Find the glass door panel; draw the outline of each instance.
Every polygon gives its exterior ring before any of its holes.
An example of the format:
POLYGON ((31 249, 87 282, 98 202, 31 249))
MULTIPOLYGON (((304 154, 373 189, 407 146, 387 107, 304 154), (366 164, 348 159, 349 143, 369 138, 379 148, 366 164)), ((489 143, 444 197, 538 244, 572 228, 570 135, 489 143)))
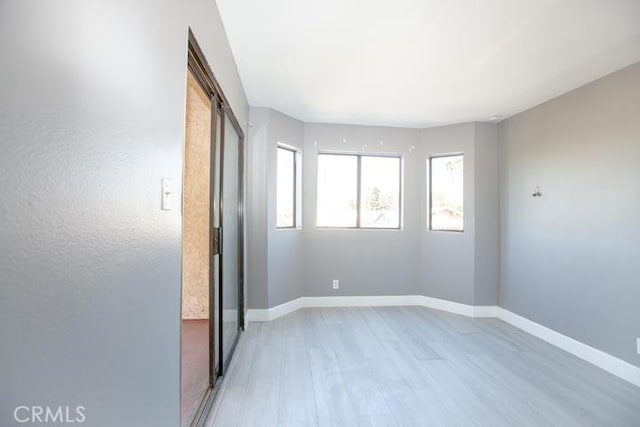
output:
POLYGON ((228 117, 225 116, 222 173, 222 227, 223 231, 222 246, 222 303, 223 307, 222 322, 223 361, 227 361, 234 347, 239 331, 238 317, 239 303, 239 272, 240 249, 239 240, 241 236, 239 211, 240 207, 240 187, 239 172, 241 145, 240 147, 240 138, 228 117))
MULTIPOLYGON (((219 142, 214 145, 214 169, 216 172, 212 181, 214 186, 212 194, 213 198, 213 208, 212 217, 213 231, 218 233, 222 225, 221 220, 221 191, 222 178, 220 173, 222 161, 221 148, 224 143, 223 138, 224 117, 221 106, 217 105, 214 119, 215 125, 215 141, 219 142)), ((217 249, 212 260, 214 271, 218 273, 215 276, 215 282, 212 287, 213 309, 213 322, 212 326, 215 332, 215 340, 212 344, 212 365, 215 369, 217 375, 221 375, 221 344, 220 340, 221 320, 221 314, 222 312, 220 308, 221 302, 220 290, 221 256, 217 249)), ((218 239, 222 236, 218 235, 218 239)))

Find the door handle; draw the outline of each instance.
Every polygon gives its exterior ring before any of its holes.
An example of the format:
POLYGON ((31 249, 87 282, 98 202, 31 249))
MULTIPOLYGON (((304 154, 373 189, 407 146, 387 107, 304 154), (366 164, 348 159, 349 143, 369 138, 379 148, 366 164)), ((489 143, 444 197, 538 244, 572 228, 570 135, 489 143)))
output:
POLYGON ((214 227, 212 231, 212 255, 219 255, 221 252, 222 231, 222 227, 214 227))

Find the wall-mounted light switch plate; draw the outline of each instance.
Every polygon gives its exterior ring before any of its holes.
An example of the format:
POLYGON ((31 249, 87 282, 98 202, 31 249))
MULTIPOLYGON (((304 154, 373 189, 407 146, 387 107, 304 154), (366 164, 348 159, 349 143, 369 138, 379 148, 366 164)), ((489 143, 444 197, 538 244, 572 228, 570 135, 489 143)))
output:
POLYGON ((640 337, 638 338, 637 339, 637 353, 640 354, 640 337))
POLYGON ((162 183, 161 210, 171 210, 172 208, 173 191, 172 186, 172 181, 167 178, 162 178, 162 183))
POLYGON ((335 279, 333 281, 333 289, 335 290, 339 289, 339 280, 335 279))

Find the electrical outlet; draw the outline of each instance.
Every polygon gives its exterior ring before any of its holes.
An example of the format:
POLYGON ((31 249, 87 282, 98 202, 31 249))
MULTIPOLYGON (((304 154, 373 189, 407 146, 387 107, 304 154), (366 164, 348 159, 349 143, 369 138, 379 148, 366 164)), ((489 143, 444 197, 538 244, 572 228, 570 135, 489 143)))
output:
POLYGON ((333 289, 335 290, 339 289, 339 280, 335 279, 333 281, 333 289))
POLYGON ((640 354, 640 338, 637 338, 637 353, 640 354))

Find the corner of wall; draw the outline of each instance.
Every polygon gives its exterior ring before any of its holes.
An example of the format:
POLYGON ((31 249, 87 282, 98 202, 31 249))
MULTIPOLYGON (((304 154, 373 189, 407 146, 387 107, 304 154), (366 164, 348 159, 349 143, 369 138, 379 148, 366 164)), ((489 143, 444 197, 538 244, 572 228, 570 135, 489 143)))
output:
MULTIPOLYGON (((420 131, 420 142, 419 151, 423 157, 425 164, 429 156, 452 153, 464 153, 464 189, 465 231, 461 233, 431 231, 426 228, 428 209, 426 201, 421 205, 424 220, 421 232, 421 269, 420 273, 421 285, 421 293, 426 297, 436 298, 468 305, 474 304, 475 284, 474 254, 475 248, 475 168, 475 123, 458 124, 424 129, 420 131)), ((427 195, 427 177, 426 172, 423 177, 423 187, 422 194, 427 195)))
POLYGON ((497 130, 497 125, 493 123, 483 123, 475 122, 474 127, 475 165, 475 224, 474 259, 474 305, 497 305, 498 297, 499 265, 499 208, 497 130))
POLYGON ((249 308, 270 308, 302 296, 303 272, 301 230, 276 230, 277 152, 277 144, 281 143, 302 148, 303 142, 303 123, 280 112, 267 107, 251 107, 252 133, 256 136, 252 142, 257 145, 250 150, 254 156, 249 171, 251 184, 250 197, 256 200, 253 213, 259 217, 259 222, 253 230, 256 234, 255 238, 261 246, 259 253, 254 253, 252 260, 260 280, 256 281, 260 289, 250 293, 255 297, 250 303, 249 308))
POLYGON ((252 124, 247 137, 247 195, 246 199, 247 209, 247 245, 248 249, 246 289, 247 295, 247 304, 249 309, 266 309, 268 305, 267 225, 266 147, 265 149, 268 128, 269 116, 268 108, 250 107, 249 120, 252 124))

